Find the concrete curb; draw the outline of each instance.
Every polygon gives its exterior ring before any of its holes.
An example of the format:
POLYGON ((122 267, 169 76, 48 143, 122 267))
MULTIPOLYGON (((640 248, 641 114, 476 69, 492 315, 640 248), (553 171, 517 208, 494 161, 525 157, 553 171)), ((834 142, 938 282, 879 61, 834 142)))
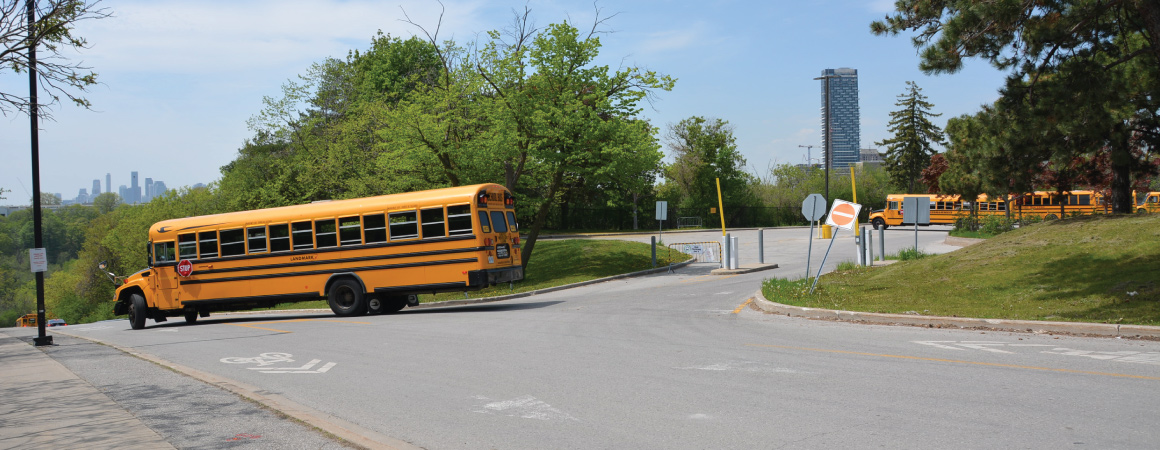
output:
POLYGON ((778 264, 745 264, 736 269, 726 269, 722 268, 714 269, 710 272, 713 275, 729 275, 744 274, 761 271, 775 269, 779 267, 778 264))
POLYGON ((1160 340, 1160 326, 1126 325, 1110 324, 969 318, 857 312, 792 306, 773 302, 765 298, 760 289, 754 295, 753 305, 758 309, 767 313, 814 319, 831 320, 888 325, 901 325, 934 328, 984 329, 1000 331, 1097 336, 1156 340, 1160 340))

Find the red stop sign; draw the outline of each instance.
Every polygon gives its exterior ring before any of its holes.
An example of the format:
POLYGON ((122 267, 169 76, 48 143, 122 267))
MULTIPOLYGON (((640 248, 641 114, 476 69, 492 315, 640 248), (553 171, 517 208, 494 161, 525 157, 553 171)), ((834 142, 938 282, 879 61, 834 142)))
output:
POLYGON ((187 277, 191 275, 193 271, 193 267, 192 263, 188 260, 182 259, 177 265, 177 273, 183 277, 187 277))

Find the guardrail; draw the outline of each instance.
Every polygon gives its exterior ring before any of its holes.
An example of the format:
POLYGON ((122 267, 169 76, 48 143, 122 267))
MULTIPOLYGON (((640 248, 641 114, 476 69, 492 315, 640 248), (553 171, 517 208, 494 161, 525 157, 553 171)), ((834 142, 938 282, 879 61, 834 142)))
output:
POLYGON ((722 247, 720 242, 712 241, 706 242, 674 243, 667 245, 670 249, 685 253, 695 258, 695 262, 721 262, 722 247))

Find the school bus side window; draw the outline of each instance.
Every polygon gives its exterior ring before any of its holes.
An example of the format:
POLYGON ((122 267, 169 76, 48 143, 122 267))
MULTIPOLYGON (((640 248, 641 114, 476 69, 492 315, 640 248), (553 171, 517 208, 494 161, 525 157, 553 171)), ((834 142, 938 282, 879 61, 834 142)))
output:
POLYGON ((446 231, 444 219, 443 207, 436 208, 422 209, 420 215, 422 227, 422 232, 423 238, 430 238, 446 236, 446 231))
POLYGON ((192 232, 187 234, 178 235, 178 254, 181 259, 197 259, 197 248, 196 235, 192 232))
POLYGON ((339 219, 339 234, 340 244, 344 246, 357 245, 362 244, 362 238, 361 223, 359 217, 345 217, 339 219))
POLYGON ((221 239, 221 256, 235 256, 245 254, 245 245, 243 229, 222 230, 219 234, 221 239))
POLYGON ((363 217, 365 240, 366 244, 387 242, 387 231, 385 221, 385 216, 382 214, 375 214, 373 215, 367 215, 363 217))
POLYGON ((300 250, 311 249, 314 247, 313 236, 313 231, 311 222, 307 221, 308 222, 296 222, 291 225, 293 248, 295 250, 300 250))
POLYGON ((315 222, 316 243, 316 248, 333 247, 337 246, 337 234, 334 219, 326 219, 324 220, 319 220, 315 222))
POLYGON ((388 214, 389 219, 390 237, 391 240, 418 238, 418 224, 416 210, 391 213, 388 214))
POLYGON ((209 231, 207 232, 201 232, 197 233, 198 237, 198 247, 200 258, 214 258, 218 256, 218 250, 217 231, 209 231))
POLYGON ((154 253, 155 263, 166 263, 176 261, 175 254, 174 242, 170 241, 164 242, 154 243, 154 253))
POLYGON ((268 250, 267 246, 266 231, 266 227, 251 227, 247 229, 247 240, 249 253, 264 253, 268 250))
POLYGON ((269 231, 270 251, 273 252, 291 251, 290 233, 288 224, 279 224, 277 225, 269 225, 269 231))
POLYGON ((472 233, 472 225, 470 205, 456 205, 447 207, 447 218, 449 231, 451 235, 463 235, 472 233))

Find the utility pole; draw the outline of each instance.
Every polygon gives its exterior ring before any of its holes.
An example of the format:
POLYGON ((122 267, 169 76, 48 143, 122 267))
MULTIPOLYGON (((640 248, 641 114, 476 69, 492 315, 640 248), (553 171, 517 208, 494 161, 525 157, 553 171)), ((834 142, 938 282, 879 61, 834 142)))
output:
MULTIPOLYGON (((26 0, 27 10, 28 38, 28 66, 30 93, 29 102, 29 113, 30 117, 33 200, 34 232, 34 246, 37 251, 43 249, 41 197, 39 171, 38 114, 36 56, 36 48, 38 44, 35 34, 35 0, 26 0)), ((44 289, 44 273, 36 270, 35 277, 37 304, 37 315, 38 337, 34 339, 35 346, 52 345, 52 337, 46 335, 44 289)))

